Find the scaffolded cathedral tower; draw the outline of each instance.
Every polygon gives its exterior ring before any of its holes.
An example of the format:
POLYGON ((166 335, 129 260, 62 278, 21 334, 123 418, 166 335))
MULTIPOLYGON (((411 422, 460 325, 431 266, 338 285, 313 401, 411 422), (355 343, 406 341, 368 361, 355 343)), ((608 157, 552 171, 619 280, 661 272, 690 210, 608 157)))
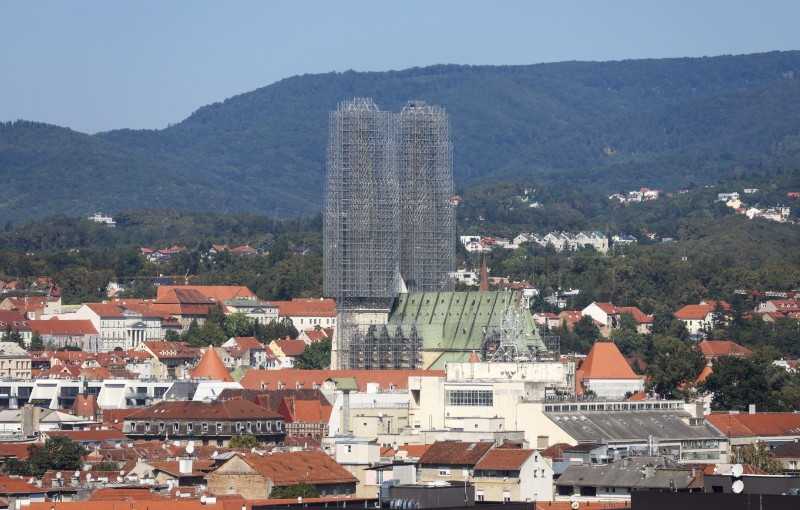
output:
POLYGON ((410 101, 395 118, 395 132, 400 193, 400 272, 409 291, 447 291, 453 289, 453 281, 449 274, 455 267, 455 215, 451 202, 454 192, 452 169, 452 146, 450 141, 448 116, 441 107, 428 105, 421 101, 410 101))
POLYGON ((335 368, 364 368, 367 352, 382 353, 377 361, 391 364, 393 368, 414 368, 418 361, 418 345, 409 346, 408 336, 376 334, 375 326, 386 322, 392 303, 401 291, 444 291, 452 288, 449 272, 453 270, 455 253, 455 219, 450 200, 453 194, 452 159, 448 119, 443 109, 417 101, 411 102, 397 115, 380 111, 372 100, 362 98, 342 103, 330 116, 324 233, 324 292, 337 302, 337 324, 332 355, 335 368))

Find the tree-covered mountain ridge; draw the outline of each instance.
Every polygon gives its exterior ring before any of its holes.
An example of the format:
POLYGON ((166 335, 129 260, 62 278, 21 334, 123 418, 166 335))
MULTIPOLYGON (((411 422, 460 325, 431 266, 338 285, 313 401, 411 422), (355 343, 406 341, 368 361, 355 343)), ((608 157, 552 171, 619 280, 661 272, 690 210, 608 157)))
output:
POLYGON ((617 191, 644 186, 674 188, 715 182, 722 175, 755 171, 793 172, 796 159, 784 157, 800 143, 800 51, 731 56, 603 62, 568 62, 519 66, 477 66, 443 65, 388 72, 347 72, 297 76, 203 107, 183 121, 161 130, 118 130, 91 135, 27 120, 0 124, 0 174, 5 184, 0 190, 0 221, 15 221, 55 214, 115 213, 121 210, 166 207, 184 210, 254 212, 284 217, 317 212, 323 205, 328 115, 341 102, 356 97, 372 97, 383 110, 397 111, 412 99, 442 106, 450 114, 456 184, 460 192, 471 186, 506 180, 617 191))

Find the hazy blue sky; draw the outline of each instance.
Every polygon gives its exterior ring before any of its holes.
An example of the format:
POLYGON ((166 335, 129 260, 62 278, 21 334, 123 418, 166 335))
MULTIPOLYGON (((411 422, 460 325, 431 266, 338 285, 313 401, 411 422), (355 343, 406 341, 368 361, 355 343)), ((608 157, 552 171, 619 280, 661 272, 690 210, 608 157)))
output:
POLYGON ((162 128, 182 120, 198 107, 259 88, 293 75, 347 70, 380 71, 438 64, 528 64, 569 60, 609 60, 733 54, 800 49, 800 1, 673 0, 665 1, 433 1, 257 1, 139 0, 135 1, 81 0, 3 0, 0 4, 0 120, 26 119, 56 124, 91 133, 117 128, 162 128))

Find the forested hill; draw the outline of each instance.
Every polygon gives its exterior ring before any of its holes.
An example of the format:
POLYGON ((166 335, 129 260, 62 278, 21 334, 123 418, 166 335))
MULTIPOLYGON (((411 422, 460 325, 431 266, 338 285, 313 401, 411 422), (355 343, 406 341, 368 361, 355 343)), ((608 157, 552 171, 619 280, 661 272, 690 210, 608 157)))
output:
POLYGON ((482 183, 511 179, 522 182, 590 186, 604 192, 648 186, 670 189, 713 182, 721 175, 753 171, 792 171, 796 158, 785 156, 800 147, 800 51, 737 56, 608 62, 570 62, 524 66, 466 66, 446 65, 378 73, 345 72, 293 77, 200 109, 183 121, 162 130, 119 130, 91 136, 48 125, 20 121, 0 125, 0 221, 39 217, 54 213, 83 214, 160 206, 191 210, 260 212, 288 216, 316 211, 322 207, 328 115, 339 102, 359 96, 372 96, 383 110, 397 111, 411 98, 442 106, 451 114, 456 182, 459 190, 482 183))

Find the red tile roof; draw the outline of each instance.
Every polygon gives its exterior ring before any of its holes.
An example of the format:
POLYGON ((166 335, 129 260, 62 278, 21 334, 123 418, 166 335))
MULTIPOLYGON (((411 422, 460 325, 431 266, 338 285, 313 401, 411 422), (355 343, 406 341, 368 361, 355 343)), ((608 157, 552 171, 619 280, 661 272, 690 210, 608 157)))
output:
POLYGON ((279 307, 279 316, 282 317, 308 316, 313 317, 336 317, 335 302, 331 299, 294 298, 292 301, 274 301, 266 303, 279 307))
POLYGON ((201 378, 205 378, 218 381, 233 382, 233 379, 214 348, 209 346, 199 363, 191 373, 192 379, 201 378))
POLYGON ((60 320, 54 317, 48 320, 30 320, 29 324, 32 331, 38 332, 43 335, 70 336, 97 335, 98 333, 90 320, 60 320))
POLYGON ((641 376, 636 375, 630 367, 614 342, 596 342, 590 350, 578 372, 581 373, 583 378, 601 379, 632 379, 641 378, 641 376))
POLYGON ((444 370, 296 370, 292 369, 274 370, 260 370, 252 369, 245 372, 244 377, 239 381, 243 388, 262 390, 272 390, 279 389, 279 383, 285 388, 293 389, 298 388, 311 390, 316 382, 317 388, 330 378, 355 378, 361 391, 366 391, 368 383, 377 383, 380 389, 384 391, 392 389, 399 390, 408 390, 408 377, 413 376, 444 376, 444 370))
POLYGON ((297 422, 306 423, 328 423, 332 410, 332 406, 328 405, 324 405, 318 400, 302 400, 291 397, 284 397, 278 411, 284 418, 287 423, 293 423, 297 422))
POLYGON ((148 488, 97 488, 89 499, 90 502, 107 501, 148 500, 163 501, 163 504, 167 505, 167 501, 161 495, 154 493, 148 488))
POLYGON ((43 488, 38 487, 23 480, 24 479, 7 476, 0 476, 0 494, 6 495, 7 494, 24 494, 41 493, 45 492, 43 488))
POLYGON ((463 465, 474 465, 484 457, 494 444, 493 442, 473 442, 451 441, 435 441, 420 458, 418 464, 463 465))
POLYGON ((495 449, 488 452, 475 466, 475 470, 512 470, 516 471, 520 470, 523 465, 533 454, 535 450, 527 449, 495 449))
POLYGON ((682 320, 703 320, 713 311, 713 307, 703 304, 697 305, 687 305, 674 313, 675 317, 682 320))
POLYGON ((738 414, 713 413, 705 416, 706 420, 728 437, 778 436, 800 436, 800 414, 794 413, 772 413, 738 414))
POLYGON ((217 419, 267 419, 282 418, 280 415, 251 402, 244 400, 239 399, 233 400, 205 402, 193 401, 178 401, 162 402, 143 409, 129 416, 127 420, 135 420, 149 418, 156 418, 173 419, 177 418, 194 419, 206 419, 210 420, 217 419))
POLYGON ((19 460, 23 460, 29 457, 28 449, 32 443, 0 443, 0 458, 15 458, 19 460))
POLYGON ((732 341, 720 340, 715 340, 711 341, 705 340, 698 345, 706 359, 715 358, 721 356, 735 356, 744 357, 752 355, 752 351, 732 341))
POLYGON ((197 293, 214 302, 220 303, 225 300, 240 298, 249 299, 256 299, 257 297, 250 289, 245 286, 159 286, 157 290, 157 301, 161 302, 164 299, 171 299, 176 290, 185 291, 192 291, 197 293))
POLYGON ((79 442, 90 441, 94 441, 98 442, 105 441, 126 441, 128 438, 120 430, 114 429, 92 429, 90 430, 75 430, 51 431, 44 433, 48 436, 63 436, 79 442))
POLYGON ((354 476, 327 454, 319 450, 309 450, 311 451, 288 452, 277 452, 270 455, 246 454, 242 459, 263 476, 273 481, 276 486, 284 486, 291 485, 304 481, 311 484, 351 483, 359 481, 354 476))
POLYGON ((240 347, 251 349, 264 349, 264 345, 255 337, 233 337, 233 341, 240 347))
POLYGON ((301 340, 274 340, 275 344, 278 346, 285 356, 290 357, 295 357, 300 355, 304 351, 307 346, 307 344, 301 340))

